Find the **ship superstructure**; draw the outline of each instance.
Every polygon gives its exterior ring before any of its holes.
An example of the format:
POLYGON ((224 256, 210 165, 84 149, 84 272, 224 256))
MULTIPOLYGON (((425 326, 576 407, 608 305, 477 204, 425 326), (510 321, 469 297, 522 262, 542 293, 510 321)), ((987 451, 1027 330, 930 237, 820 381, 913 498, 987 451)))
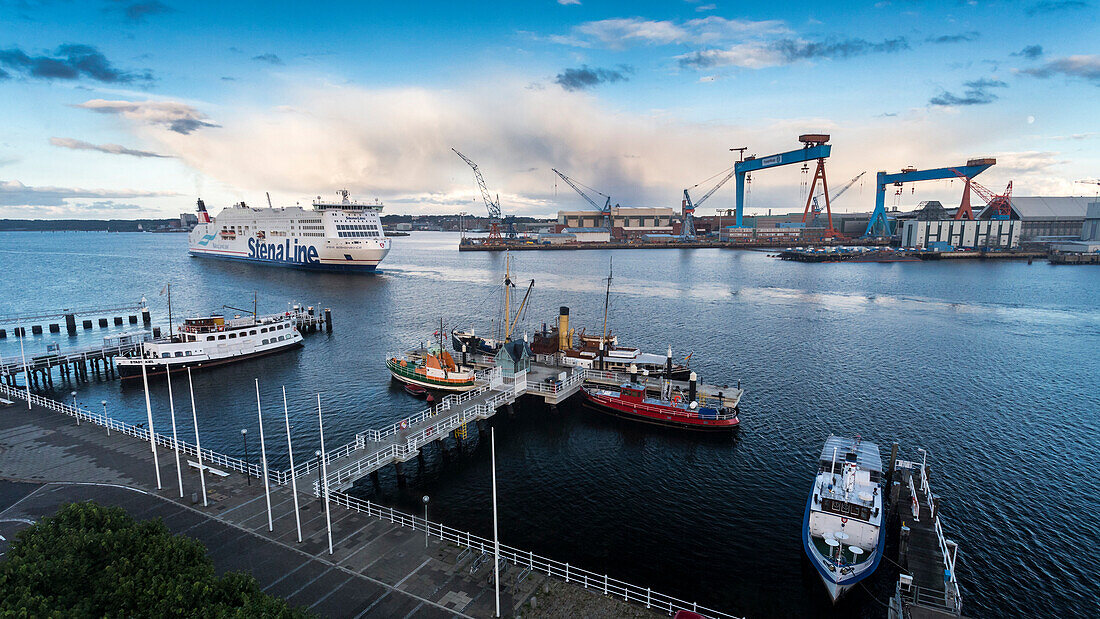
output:
POLYGON ((258 208, 251 207, 242 202, 225 209, 214 218, 210 217, 202 200, 197 203, 199 222, 189 235, 189 253, 195 256, 247 261, 260 264, 318 270, 345 271, 373 271, 390 250, 391 242, 384 234, 379 215, 384 206, 380 202, 364 203, 351 200, 347 191, 342 189, 334 202, 316 198, 310 210, 299 206, 258 208))

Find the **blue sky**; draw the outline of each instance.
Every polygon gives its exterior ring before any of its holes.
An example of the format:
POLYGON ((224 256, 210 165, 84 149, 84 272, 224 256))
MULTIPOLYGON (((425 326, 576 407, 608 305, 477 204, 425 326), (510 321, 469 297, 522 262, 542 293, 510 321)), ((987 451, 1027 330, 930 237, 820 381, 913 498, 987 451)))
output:
MULTIPOLYGON (((795 148, 797 134, 820 130, 833 134, 829 174, 834 187, 860 172, 961 164, 968 156, 995 155, 1000 163, 977 179, 998 191, 1011 179, 1017 195, 1092 194, 1093 188, 1073 181, 1100 176, 1098 8, 1087 0, 823 3, 640 2, 426 3, 183 3, 170 0, 0 1, 0 104, 5 112, 0 140, 0 217, 158 217, 188 210, 199 195, 216 208, 237 200, 291 203, 346 186, 361 198, 381 197, 390 212, 481 212, 470 171, 449 149, 454 146, 478 162, 508 212, 543 215, 583 205, 549 170, 553 166, 628 205, 678 205, 680 192, 731 165, 730 147, 744 146, 761 155, 795 148)), ((799 209, 801 174, 793 168, 757 175, 750 191, 750 208, 799 209)), ((958 202, 958 185, 939 181, 907 189, 902 206, 927 198, 958 202)), ((835 205, 838 210, 870 210, 873 186, 865 180, 835 205)), ((703 210, 732 207, 732 188, 719 192, 703 210)))

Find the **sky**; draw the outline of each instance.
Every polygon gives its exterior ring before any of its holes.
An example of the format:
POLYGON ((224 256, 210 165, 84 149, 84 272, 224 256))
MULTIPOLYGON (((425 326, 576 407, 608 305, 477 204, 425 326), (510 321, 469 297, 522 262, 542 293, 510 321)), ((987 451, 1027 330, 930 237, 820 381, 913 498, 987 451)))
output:
MULTIPOLYGON (((551 171, 556 169, 624 206, 679 206, 684 188, 701 198, 736 161, 735 147, 760 156, 796 149, 802 133, 829 133, 833 147, 826 168, 833 193, 861 172, 868 172, 833 204, 836 211, 870 211, 874 203, 874 172, 962 165, 969 157, 992 156, 999 162, 976 179, 999 194, 1011 180, 1015 195, 1094 195, 1100 186, 1075 182, 1100 177, 1100 14, 1094 0, 809 2, 751 3, 718 0, 338 3, 209 2, 163 0, 0 0, 0 218, 164 218, 191 211, 200 196, 215 213, 234 202, 295 204, 347 188, 355 198, 384 200, 387 213, 486 213, 471 170, 450 148, 476 161, 506 214, 544 216, 589 206, 551 171)), ((745 212, 802 210, 806 175, 795 165, 753 174, 745 212)), ((959 181, 932 181, 888 189, 887 205, 911 206, 933 198, 953 207, 962 195, 959 181)), ((735 206, 731 181, 699 208, 700 215, 735 206)))

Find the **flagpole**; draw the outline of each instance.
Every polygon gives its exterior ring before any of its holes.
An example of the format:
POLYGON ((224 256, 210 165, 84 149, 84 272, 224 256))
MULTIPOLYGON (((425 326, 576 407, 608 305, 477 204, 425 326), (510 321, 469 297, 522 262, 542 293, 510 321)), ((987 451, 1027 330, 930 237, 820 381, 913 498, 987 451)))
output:
POLYGON ((297 531, 298 538, 298 542, 302 543, 302 538, 300 517, 298 497, 297 493, 292 444, 285 386, 283 386, 284 414, 288 444, 288 449, 290 460, 290 473, 297 531))
POLYGON ((494 580, 496 604, 496 609, 495 616, 500 618, 500 606, 499 561, 500 549, 498 533, 497 490, 495 463, 495 428, 491 428, 491 452, 492 486, 493 526, 494 548, 494 580))
POLYGON ((192 411, 193 413, 193 424, 195 429, 196 447, 197 456, 204 507, 208 506, 205 482, 205 474, 202 462, 201 446, 199 436, 199 431, 197 425, 197 415, 193 391, 193 384, 191 374, 191 367, 187 368, 192 411))
POLYGON ((170 402, 170 412, 172 425, 173 439, 173 449, 175 453, 175 460, 177 468, 177 473, 179 488, 179 494, 180 498, 184 498, 184 492, 182 480, 182 472, 179 451, 179 445, 177 435, 177 428, 174 413, 174 402, 171 384, 170 369, 166 363, 166 372, 168 387, 168 391, 170 402))
POLYGON ((331 519, 329 505, 329 496, 327 480, 327 473, 326 454, 324 445, 323 424, 321 413, 321 406, 320 393, 317 394, 318 413, 321 448, 322 488, 321 488, 323 499, 325 504, 326 522, 328 535, 329 555, 333 554, 332 536, 331 519))
POLYGON ((145 401, 147 409, 147 419, 149 436, 156 474, 157 487, 158 491, 162 488, 158 454, 156 450, 154 426, 151 410, 148 379, 146 366, 148 359, 144 357, 145 353, 143 343, 142 350, 142 373, 144 389, 145 401))
POLYGON ((265 445, 260 402, 260 396, 257 377, 255 380, 257 401, 257 409, 259 429, 261 445, 262 469, 264 480, 265 494, 268 517, 269 532, 273 531, 273 523, 268 474, 265 445))
POLYGON ((24 375, 27 398, 28 410, 32 409, 30 386, 30 371, 26 361, 24 349, 24 344, 23 340, 25 335, 25 328, 19 327, 21 356, 24 369, 24 375))

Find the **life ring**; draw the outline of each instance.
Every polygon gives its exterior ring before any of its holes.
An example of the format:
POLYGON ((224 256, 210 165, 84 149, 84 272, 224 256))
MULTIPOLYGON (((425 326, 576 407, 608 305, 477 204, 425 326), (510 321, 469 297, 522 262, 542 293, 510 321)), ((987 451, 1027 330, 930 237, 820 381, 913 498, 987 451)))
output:
POLYGON ((842 524, 846 524, 849 518, 843 517, 841 519, 842 524))
POLYGON ((224 331, 224 326, 218 326, 217 329, 218 332, 224 331))
POLYGON ((399 425, 401 429, 407 429, 408 427, 408 420, 406 419, 402 419, 399 425))
POLYGON ((682 396, 679 394, 674 394, 671 399, 672 402, 677 404, 682 402, 682 396))

